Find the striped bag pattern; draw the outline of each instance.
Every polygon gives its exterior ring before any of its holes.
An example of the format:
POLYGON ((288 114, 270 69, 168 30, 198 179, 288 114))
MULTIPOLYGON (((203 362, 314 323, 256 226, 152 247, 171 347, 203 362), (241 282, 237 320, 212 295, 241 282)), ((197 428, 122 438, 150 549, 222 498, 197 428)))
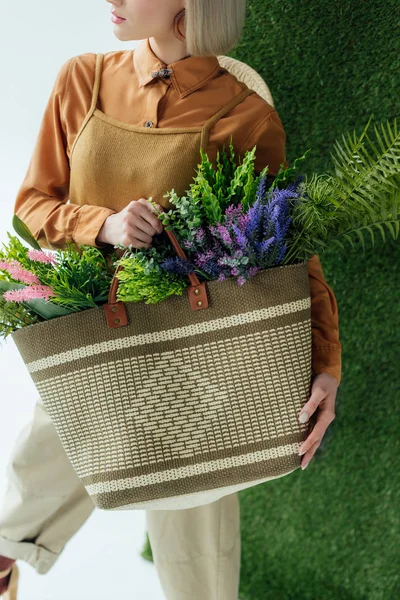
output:
POLYGON ((96 506, 108 510, 135 509, 181 509, 208 503, 228 494, 287 474, 300 467, 299 447, 307 435, 308 424, 299 423, 298 414, 310 396, 311 370, 311 303, 307 263, 273 267, 259 272, 241 287, 234 278, 206 282, 208 305, 204 310, 191 310, 187 294, 171 296, 158 304, 125 302, 128 325, 112 329, 107 323, 103 307, 92 308, 21 328, 12 335, 43 402, 51 417, 67 456, 96 506))

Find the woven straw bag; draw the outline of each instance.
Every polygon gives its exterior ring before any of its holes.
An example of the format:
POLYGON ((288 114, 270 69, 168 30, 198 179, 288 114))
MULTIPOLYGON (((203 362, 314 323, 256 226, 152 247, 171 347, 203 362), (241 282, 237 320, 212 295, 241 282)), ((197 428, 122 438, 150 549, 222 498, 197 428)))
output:
MULTIPOLYGON (((11 334, 53 422, 70 462, 97 507, 106 510, 139 509, 182 509, 209 503, 229 494, 290 473, 300 467, 299 447, 307 436, 308 425, 298 422, 298 413, 310 397, 312 332, 311 327, 311 303, 307 262, 261 270, 241 287, 233 277, 225 280, 200 282, 194 272, 188 275, 189 283, 182 296, 174 295, 157 304, 116 301, 120 264, 114 272, 107 304, 17 329, 11 334)), ((187 257, 173 233, 164 229, 178 256, 187 257)))

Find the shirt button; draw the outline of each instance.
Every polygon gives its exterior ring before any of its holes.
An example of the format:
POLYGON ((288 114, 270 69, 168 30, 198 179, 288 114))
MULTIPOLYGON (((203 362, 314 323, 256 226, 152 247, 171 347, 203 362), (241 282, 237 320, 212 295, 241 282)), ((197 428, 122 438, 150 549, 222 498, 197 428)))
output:
POLYGON ((145 127, 152 127, 152 123, 153 124, 151 120, 145 122, 145 127))

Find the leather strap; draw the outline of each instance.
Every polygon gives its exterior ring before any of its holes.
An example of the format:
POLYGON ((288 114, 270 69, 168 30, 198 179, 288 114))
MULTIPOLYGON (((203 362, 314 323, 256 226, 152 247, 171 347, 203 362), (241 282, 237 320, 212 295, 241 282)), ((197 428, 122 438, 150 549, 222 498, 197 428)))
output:
MULTIPOLYGON (((106 316, 107 323, 109 327, 114 329, 128 324, 128 318, 125 305, 122 301, 117 301, 117 293, 119 280, 116 276, 123 267, 119 264, 115 271, 110 287, 108 299, 107 303, 103 305, 106 316)), ((187 274, 190 284, 188 287, 188 296, 190 307, 194 310, 200 310, 208 307, 208 298, 207 294, 206 281, 200 282, 195 273, 193 272, 187 274)), ((182 247, 173 232, 162 227, 170 240, 172 245, 178 256, 186 260, 187 257, 182 247)), ((122 256, 125 256, 130 250, 117 249, 119 255, 122 251, 122 256)), ((160 211, 164 211, 163 206, 160 211)))

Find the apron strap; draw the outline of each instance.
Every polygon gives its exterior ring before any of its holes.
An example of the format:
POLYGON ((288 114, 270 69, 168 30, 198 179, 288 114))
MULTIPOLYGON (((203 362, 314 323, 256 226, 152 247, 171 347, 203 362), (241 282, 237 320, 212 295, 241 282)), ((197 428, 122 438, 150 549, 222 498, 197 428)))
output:
POLYGON ((102 67, 104 54, 96 54, 95 73, 94 83, 92 92, 92 96, 91 105, 81 125, 73 143, 70 152, 71 160, 72 162, 72 156, 77 142, 87 123, 91 117, 97 105, 98 96, 100 85, 102 67))
POLYGON ((209 138, 209 131, 214 124, 227 113, 249 95, 256 92, 248 87, 243 83, 245 82, 241 82, 242 87, 245 86, 239 94, 234 97, 224 106, 207 120, 203 125, 201 137, 201 146, 203 150, 205 148, 209 138))
POLYGON ((100 86, 101 77, 103 62, 104 54, 100 53, 97 53, 96 56, 95 75, 94 84, 92 92, 92 97, 91 106, 89 112, 90 116, 97 106, 98 97, 100 86))

